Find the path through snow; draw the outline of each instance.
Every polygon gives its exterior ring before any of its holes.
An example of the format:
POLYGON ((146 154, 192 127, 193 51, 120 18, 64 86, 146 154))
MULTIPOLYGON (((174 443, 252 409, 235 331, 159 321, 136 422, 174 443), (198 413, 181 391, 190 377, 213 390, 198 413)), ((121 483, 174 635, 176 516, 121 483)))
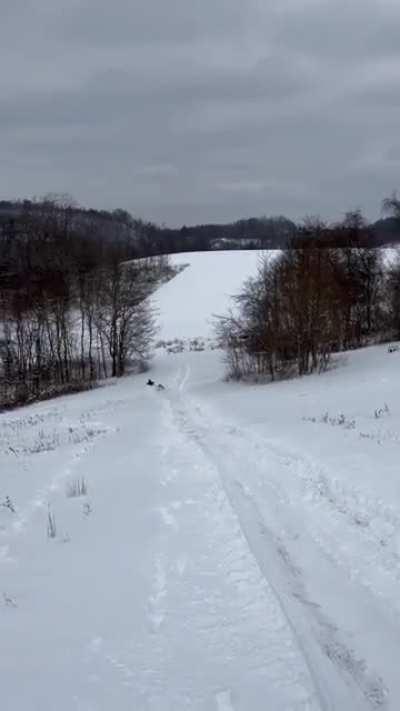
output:
MULTIPOLYGON (((383 486, 381 499, 360 483, 353 459, 345 459, 358 433, 341 432, 343 453, 337 464, 352 463, 353 480, 340 478, 329 457, 319 460, 311 436, 305 447, 300 444, 310 425, 299 417, 299 430, 293 425, 288 438, 282 424, 254 419, 259 403, 265 409, 267 391, 220 384, 217 353, 159 357, 154 372, 168 387, 161 393, 145 386, 145 378, 128 378, 114 386, 36 406, 0 418, 1 502, 8 495, 16 510, 0 507, 0 680, 6 711, 133 711, 315 711, 373 711, 399 708, 398 652, 400 647, 399 552, 395 543, 400 527, 400 507, 389 505, 383 486), (84 477, 89 489, 85 497, 66 497, 67 483, 84 477), (58 525, 55 540, 45 537, 49 505, 58 525), (253 421, 245 411, 250 399, 253 421)), ((322 381, 311 380, 280 386, 278 403, 286 397, 301 404, 301 413, 308 413, 302 394, 322 381)), ((328 446, 330 432, 322 423, 319 428, 321 446, 328 446)), ((378 443, 368 442, 371 459, 378 443)))

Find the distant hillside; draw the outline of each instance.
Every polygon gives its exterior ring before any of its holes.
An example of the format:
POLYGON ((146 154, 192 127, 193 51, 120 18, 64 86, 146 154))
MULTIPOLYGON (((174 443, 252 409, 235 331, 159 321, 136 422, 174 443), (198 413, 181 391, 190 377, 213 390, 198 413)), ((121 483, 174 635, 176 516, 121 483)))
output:
MULTIPOLYGON (((175 228, 169 228, 135 218, 126 211, 121 209, 111 211, 88 209, 73 205, 56 204, 61 215, 67 216, 69 226, 76 233, 87 237, 91 235, 104 241, 114 241, 122 236, 130 244, 130 255, 139 257, 172 253, 224 250, 236 250, 283 249, 296 238, 307 233, 307 229, 282 216, 278 216, 243 219, 228 224, 205 224, 175 228)), ((55 207, 51 201, 0 201, 0 234, 10 237, 17 230, 22 229, 23 217, 29 214, 31 218, 55 207)), ((373 247, 400 243, 400 222, 393 217, 389 217, 370 224, 364 223, 357 231, 356 242, 364 246, 373 247)), ((321 234, 321 244, 354 244, 354 230, 335 225, 325 228, 321 234)))
POLYGON ((0 228, 3 233, 8 229, 22 227, 24 221, 28 216, 31 220, 36 217, 42 219, 46 213, 53 216, 57 212, 61 220, 68 223, 68 227, 78 233, 90 234, 90 231, 98 237, 111 239, 115 238, 115 230, 116 226, 124 229, 126 236, 134 238, 136 234, 135 221, 128 212, 121 210, 110 211, 89 209, 50 200, 36 201, 25 200, 21 201, 0 201, 0 228))
POLYGON ((172 259, 172 265, 187 264, 186 268, 173 279, 159 288, 154 297, 155 306, 159 315, 160 328, 159 340, 168 341, 176 338, 185 340, 197 338, 210 338, 214 335, 212 314, 225 314, 232 306, 231 297, 239 292, 247 279, 256 275, 260 257, 270 254, 270 252, 246 251, 222 251, 207 253, 176 254, 172 259))

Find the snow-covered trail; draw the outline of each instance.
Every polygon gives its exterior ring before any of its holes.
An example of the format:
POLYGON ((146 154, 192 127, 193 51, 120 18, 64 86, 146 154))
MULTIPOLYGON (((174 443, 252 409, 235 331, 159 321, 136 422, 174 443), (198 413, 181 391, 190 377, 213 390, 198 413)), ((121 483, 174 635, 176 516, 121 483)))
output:
POLYGON ((244 711, 248 709, 322 709, 319 691, 302 650, 278 599, 261 570, 248 544, 246 536, 221 480, 218 466, 196 441, 196 433, 187 429, 188 421, 181 418, 185 372, 182 379, 178 370, 177 381, 163 395, 163 421, 166 440, 162 455, 165 473, 161 481, 164 488, 164 503, 160 511, 165 527, 159 542, 152 613, 161 663, 161 682, 158 696, 154 701, 154 709, 216 709, 220 711, 244 711))
POLYGON ((245 711, 249 709, 316 710, 324 707, 311 668, 276 594, 259 567, 221 481, 219 468, 187 431, 175 402, 184 402, 183 381, 178 361, 172 385, 162 394, 145 387, 145 378, 128 379, 116 386, 35 406, 0 419, 1 439, 2 494, 9 496, 15 510, 0 509, 0 583, 0 676, 3 702, 8 711, 110 711, 172 711, 190 709, 201 711, 245 711), (86 497, 67 498, 65 485, 83 477, 89 489, 86 497), (55 539, 46 539, 48 509, 54 515, 57 529, 55 539))
POLYGON ((400 697, 400 681, 398 675, 398 656, 400 645, 399 601, 393 597, 392 586, 398 584, 398 564, 390 569, 382 540, 371 532, 356 510, 348 510, 327 491, 317 489, 323 482, 319 462, 256 435, 250 428, 239 427, 232 416, 221 418, 205 399, 192 397, 185 392, 190 382, 190 367, 182 365, 179 394, 170 396, 177 424, 214 465, 243 535, 264 579, 275 595, 288 622, 309 670, 321 708, 352 709, 397 708, 400 697), (367 567, 373 547, 380 549, 373 575, 367 567), (392 579, 385 597, 385 580, 390 574, 392 579))
MULTIPOLYGON (((114 386, 36 406, 0 418, 1 501, 9 495, 16 512, 0 507, 0 682, 6 711, 184 711, 326 711, 396 710, 400 704, 398 657, 400 646, 399 558, 395 548, 395 533, 400 531, 400 510, 354 487, 354 482, 338 487, 327 456, 322 466, 312 448, 313 436, 302 446, 297 432, 308 433, 308 421, 284 430, 280 422, 257 428, 245 412, 250 401, 253 418, 273 391, 222 384, 218 353, 163 355, 155 362, 153 377, 168 386, 162 393, 145 386, 146 376, 128 378, 114 386), (65 496, 65 485, 83 476, 88 483, 88 495, 72 499, 65 496), (48 506, 56 518, 57 536, 49 541, 46 536, 48 506)), ((280 386, 278 403, 288 396, 293 406, 298 395, 323 381, 312 380, 280 386)), ((353 433, 330 428, 340 446, 352 446, 353 433)), ((377 444, 370 440, 372 462, 377 444)))

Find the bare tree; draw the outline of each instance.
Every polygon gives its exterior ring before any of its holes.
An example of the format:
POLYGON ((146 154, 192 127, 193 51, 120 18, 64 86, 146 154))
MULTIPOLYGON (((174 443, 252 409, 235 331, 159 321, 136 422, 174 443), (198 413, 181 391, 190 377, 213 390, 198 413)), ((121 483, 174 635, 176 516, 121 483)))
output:
POLYGON ((154 333, 154 321, 149 301, 150 290, 138 263, 126 264, 126 265, 115 263, 109 267, 103 269, 99 274, 101 292, 98 288, 98 298, 95 322, 101 338, 105 340, 111 361, 111 373, 112 377, 124 375, 129 360, 134 360, 138 363, 145 361, 154 333))
POLYGON ((82 212, 64 196, 21 205, 17 225, 12 231, 12 241, 0 234, 0 253, 4 259, 0 265, 0 406, 11 405, 89 386, 96 378, 108 376, 110 364, 113 375, 122 375, 131 361, 140 362, 147 357, 155 324, 148 297, 161 276, 167 262, 158 260, 156 265, 141 261, 125 264, 132 254, 132 236, 133 224, 126 215, 117 213, 106 217, 109 241, 101 234, 97 235, 98 218, 82 212))
POLYGON ((219 321, 217 330, 225 345, 230 373, 236 377, 247 375, 263 375, 273 379, 292 372, 302 375, 326 369, 332 352, 344 348, 362 344, 366 338, 380 338, 382 301, 382 266, 379 252, 362 247, 341 249, 326 246, 325 240, 328 230, 320 220, 308 220, 291 246, 272 261, 263 263, 256 278, 247 282, 241 294, 236 298, 237 312, 219 321))

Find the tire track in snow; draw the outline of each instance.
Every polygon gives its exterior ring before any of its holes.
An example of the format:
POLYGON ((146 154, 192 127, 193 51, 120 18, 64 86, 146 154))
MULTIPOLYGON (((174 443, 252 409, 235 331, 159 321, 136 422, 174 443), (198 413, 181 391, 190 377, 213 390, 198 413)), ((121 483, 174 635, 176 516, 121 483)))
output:
POLYGON ((163 619, 158 627, 149 625, 156 662, 160 694, 166 684, 174 691, 177 700, 189 698, 187 703, 176 704, 176 708, 234 711, 264 708, 265 698, 275 699, 270 708, 316 711, 322 708, 309 673, 278 602, 264 579, 244 537, 237 518, 222 487, 215 465, 199 446, 195 452, 191 438, 178 426, 171 400, 179 389, 179 381, 174 378, 174 384, 162 397, 164 426, 159 499, 153 512, 158 514, 158 540, 154 554, 151 600, 147 609, 152 614, 162 609, 163 619), (162 557, 166 596, 158 595, 156 562, 162 557), (172 467, 177 475, 167 483, 164 475, 172 467), (199 661, 186 670, 186 660, 191 658, 199 661))
MULTIPOLYGON (((268 589, 274 596, 282 615, 286 622, 309 675, 314 691, 314 696, 318 701, 318 705, 321 711, 336 711, 336 707, 332 705, 328 695, 326 695, 315 673, 307 653, 303 646, 290 617, 288 616, 280 596, 274 588, 254 552, 251 541, 243 527, 242 522, 228 492, 218 463, 205 445, 204 434, 200 432, 186 408, 183 399, 183 392, 191 371, 186 368, 181 378, 177 380, 178 394, 176 398, 169 396, 169 400, 173 418, 178 429, 198 447, 204 457, 210 462, 213 469, 218 473, 220 486, 219 495, 229 507, 238 525, 238 529, 268 589)), ((231 711, 232 709, 230 692, 225 691, 216 696, 218 708, 231 711), (229 700, 230 706, 226 705, 229 700)), ((356 711, 355 707, 352 711, 356 711)))
POLYGON ((218 433, 223 440, 227 430, 220 431, 216 422, 206 422, 199 407, 187 407, 182 395, 191 372, 186 369, 178 385, 178 397, 169 399, 178 428, 196 444, 210 460, 219 474, 222 487, 238 520, 243 535, 263 577, 274 593, 303 657, 318 696, 321 709, 349 708, 353 711, 366 708, 365 703, 371 709, 383 709, 387 707, 387 692, 381 679, 372 672, 364 660, 357 658, 341 639, 338 628, 325 617, 318 604, 308 599, 301 576, 301 571, 297 569, 282 541, 274 535, 273 530, 267 527, 254 499, 242 484, 227 474, 223 465, 223 452, 213 450, 209 443, 218 433), (350 681, 354 688, 349 688, 350 681))
MULTIPOLYGON (((350 677, 358 687, 370 707, 382 709, 386 704, 386 693, 382 680, 369 670, 364 660, 358 659, 354 652, 340 639, 340 630, 327 618, 319 604, 311 600, 307 593, 301 571, 293 561, 282 539, 274 534, 273 530, 267 526, 255 500, 240 482, 235 481, 231 484, 240 492, 241 497, 237 498, 235 492, 231 492, 231 498, 247 533, 247 537, 252 548, 259 535, 263 536, 265 553, 259 560, 261 566, 268 576, 269 581, 281 601, 299 639, 305 639, 310 629, 312 629, 319 648, 336 667, 350 677), (275 557, 275 566, 267 565, 275 557), (246 512, 246 499, 248 508, 246 512)), ((304 642, 300 641, 301 647, 305 648, 304 642)), ((314 649, 311 656, 314 657, 315 651, 320 652, 314 649)))
POLYGON ((148 615, 153 633, 154 632, 158 632, 165 619, 165 599, 167 595, 167 579, 165 562, 161 556, 156 559, 153 587, 153 591, 150 597, 148 615))

